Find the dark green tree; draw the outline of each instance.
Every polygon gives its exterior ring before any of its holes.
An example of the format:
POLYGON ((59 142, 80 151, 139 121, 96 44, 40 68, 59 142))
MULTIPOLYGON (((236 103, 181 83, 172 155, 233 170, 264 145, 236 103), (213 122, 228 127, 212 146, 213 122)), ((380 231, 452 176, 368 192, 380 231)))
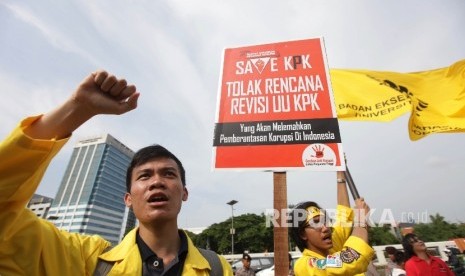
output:
POLYGON ((418 224, 414 226, 415 232, 419 237, 425 241, 442 241, 447 240, 458 237, 457 234, 459 234, 459 228, 457 224, 448 223, 444 218, 444 217, 438 214, 429 216, 431 221, 430 223, 424 223, 418 224))
POLYGON ((387 224, 386 224, 382 226, 376 225, 376 227, 371 227, 368 229, 369 239, 370 245, 374 246, 377 245, 396 244, 400 242, 399 241, 396 237, 391 231, 391 226, 387 224))
MULTIPOLYGON (((250 252, 256 252, 273 251, 273 227, 266 227, 266 218, 264 214, 260 215, 252 214, 245 214, 240 216, 234 217, 234 226, 235 230, 234 241, 234 253, 243 252, 247 250, 250 252)), ((217 252, 227 254, 231 252, 231 237, 230 233, 231 223, 231 219, 229 219, 220 223, 213 224, 201 233, 193 238, 193 242, 199 247, 208 248, 217 252)))
POLYGON ((458 222, 456 231, 455 233, 455 237, 458 238, 463 237, 461 238, 465 237, 465 223, 459 223, 458 222))
MULTIPOLYGON (((256 252, 273 251, 273 227, 266 227, 266 216, 263 214, 259 215, 253 214, 245 214, 240 216, 234 217, 234 226, 235 230, 234 241, 234 253, 240 253, 246 250, 250 252, 256 252)), ((430 216, 431 223, 416 224, 414 228, 415 233, 425 241, 441 241, 465 237, 465 223, 450 223, 445 221, 443 216, 436 214, 430 216)), ((187 233, 191 238, 196 246, 210 249, 222 254, 227 254, 231 253, 231 236, 230 234, 231 222, 230 218, 222 222, 214 224, 210 226, 200 234, 196 235, 190 232, 187 233)), ((377 226, 369 228, 369 241, 372 246, 379 245, 396 244, 400 242, 391 231, 390 225, 377 226)), ((294 248, 295 245, 290 238, 290 250, 294 248)))

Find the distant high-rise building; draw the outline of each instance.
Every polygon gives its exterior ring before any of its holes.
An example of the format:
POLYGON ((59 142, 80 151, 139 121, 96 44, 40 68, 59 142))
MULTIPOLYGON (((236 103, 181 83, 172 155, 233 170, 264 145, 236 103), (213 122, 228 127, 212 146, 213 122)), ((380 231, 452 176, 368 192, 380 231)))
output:
POLYGON ((126 191, 126 171, 134 152, 109 134, 103 136, 80 141, 75 147, 56 196, 48 215, 48 219, 53 221, 58 228, 73 232, 88 234, 98 234, 114 244, 118 243, 127 232, 135 226, 135 217, 132 211, 124 205, 124 195, 126 191))
POLYGON ((39 217, 42 218, 46 218, 49 210, 51 206, 53 199, 53 198, 48 197, 36 194, 34 194, 32 199, 31 199, 27 205, 27 207, 39 217))

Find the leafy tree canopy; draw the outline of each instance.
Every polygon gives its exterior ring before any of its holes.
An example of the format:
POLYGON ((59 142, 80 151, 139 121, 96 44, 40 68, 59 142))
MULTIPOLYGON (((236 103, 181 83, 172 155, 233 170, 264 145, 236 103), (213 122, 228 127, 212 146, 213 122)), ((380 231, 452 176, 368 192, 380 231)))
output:
MULTIPOLYGON (((233 219, 235 231, 234 240, 234 253, 247 251, 251 252, 256 252, 273 251, 273 227, 266 227, 266 218, 264 214, 260 215, 252 214, 246 214, 238 216, 233 219)), ((220 253, 227 254, 231 253, 231 236, 230 232, 231 226, 231 219, 229 219, 220 223, 216 223, 210 226, 199 235, 191 236, 195 244, 199 247, 208 248, 220 253)))
MULTIPOLYGON (((266 227, 266 216, 263 214, 259 215, 250 213, 234 217, 234 226, 235 230, 234 241, 234 253, 240 253, 245 251, 254 252, 273 252, 273 227, 266 227)), ((426 242, 435 241, 442 241, 460 237, 465 237, 465 223, 450 223, 445 221, 443 216, 436 214, 430 216, 430 223, 423 223, 414 225, 414 232, 426 242)), ((210 249, 222 254, 231 254, 231 236, 230 232, 231 226, 231 218, 222 222, 213 224, 200 234, 196 235, 194 233, 188 232, 193 241, 196 246, 210 249)), ((378 226, 369 228, 369 239, 372 246, 378 245, 395 244, 400 243, 401 237, 392 232, 390 225, 378 226)), ((290 248, 295 248, 290 239, 290 248)))

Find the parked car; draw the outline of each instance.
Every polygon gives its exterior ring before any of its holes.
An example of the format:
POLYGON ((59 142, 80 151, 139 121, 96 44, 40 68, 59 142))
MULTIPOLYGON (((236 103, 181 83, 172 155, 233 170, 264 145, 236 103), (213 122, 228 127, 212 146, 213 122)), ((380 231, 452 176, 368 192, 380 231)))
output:
MULTIPOLYGON (((255 272, 261 271, 262 270, 273 266, 274 264, 274 258, 272 257, 268 257, 264 256, 262 257, 252 257, 251 264, 251 268, 255 270, 255 272)), ((231 265, 234 273, 235 273, 236 269, 243 267, 242 260, 240 260, 235 262, 231 265)))
MULTIPOLYGON (((274 265, 270 267, 262 270, 257 273, 256 272, 256 276, 275 276, 275 272, 274 271, 275 267, 274 265)), ((290 264, 293 268, 296 261, 301 255, 297 255, 299 256, 292 256, 291 264, 290 264)))

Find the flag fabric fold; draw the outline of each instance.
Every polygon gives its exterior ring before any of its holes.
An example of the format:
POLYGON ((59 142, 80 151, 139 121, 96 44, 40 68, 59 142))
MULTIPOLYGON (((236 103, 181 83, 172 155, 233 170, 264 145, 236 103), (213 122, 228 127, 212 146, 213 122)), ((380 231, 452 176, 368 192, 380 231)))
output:
POLYGON ((386 71, 354 70, 334 69, 330 70, 332 84, 338 118, 344 120, 381 121, 385 122, 390 121, 410 111, 409 128, 409 138, 414 141, 433 133, 450 132, 465 132, 465 60, 461 60, 448 67, 426 71, 407 73, 390 72, 386 71))

